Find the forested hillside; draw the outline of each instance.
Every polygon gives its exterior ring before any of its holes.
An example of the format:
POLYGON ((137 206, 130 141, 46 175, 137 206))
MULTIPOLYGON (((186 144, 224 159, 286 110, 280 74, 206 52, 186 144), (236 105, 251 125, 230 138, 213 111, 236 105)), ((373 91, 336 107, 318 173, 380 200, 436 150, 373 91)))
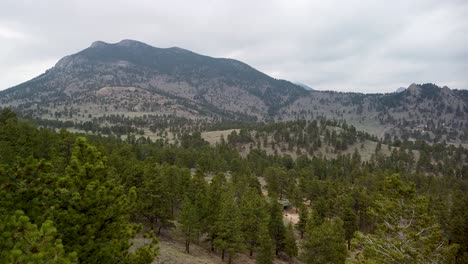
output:
POLYGON ((323 119, 266 125, 247 126, 214 144, 210 144, 202 138, 200 131, 177 130, 178 136, 173 140, 160 139, 154 140, 131 132, 124 137, 78 134, 38 127, 18 117, 9 108, 0 113, 0 234, 0 263, 149 263, 161 261, 163 251, 158 249, 158 237, 182 243, 186 253, 182 256, 190 259, 194 245, 229 263, 267 263, 287 261, 300 263, 468 263, 468 150, 460 146, 393 139, 379 140, 344 123, 323 119), (377 143, 370 158, 365 159, 354 148, 367 140, 377 143), (314 155, 323 145, 328 145, 334 156, 314 155), (268 151, 274 142, 276 148, 290 149, 296 156, 284 155, 282 151, 268 151), (352 146, 352 152, 343 152, 352 146))

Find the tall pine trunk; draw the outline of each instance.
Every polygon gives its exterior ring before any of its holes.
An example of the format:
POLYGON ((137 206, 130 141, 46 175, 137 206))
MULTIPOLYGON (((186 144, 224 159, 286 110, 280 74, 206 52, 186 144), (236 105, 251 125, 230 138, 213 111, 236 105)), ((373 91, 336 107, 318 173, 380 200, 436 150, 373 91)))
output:
POLYGON ((187 239, 185 244, 186 252, 187 253, 189 254, 190 252, 190 241, 187 239))
POLYGON ((210 239, 211 252, 214 252, 214 248, 215 250, 214 245, 214 235, 212 235, 210 239))

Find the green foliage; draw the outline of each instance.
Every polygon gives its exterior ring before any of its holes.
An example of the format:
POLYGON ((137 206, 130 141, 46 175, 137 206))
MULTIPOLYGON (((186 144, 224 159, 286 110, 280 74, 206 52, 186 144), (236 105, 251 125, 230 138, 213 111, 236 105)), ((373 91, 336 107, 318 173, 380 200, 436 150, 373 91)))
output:
POLYGON ((321 263, 344 263, 346 258, 346 250, 344 232, 342 225, 342 221, 339 219, 334 219, 332 220, 326 220, 318 226, 312 223, 308 225, 302 245, 302 250, 301 259, 306 263, 321 263))
MULTIPOLYGON (((455 243, 459 245, 458 251, 456 255, 457 259, 457 263, 468 263, 468 195, 460 192, 453 193, 452 204, 450 207, 450 214, 448 220, 448 227, 449 239, 451 243, 455 243)), ((443 219, 444 222, 447 219, 443 219)))
POLYGON ((136 189, 131 189, 127 195, 123 189, 107 172, 105 165, 105 160, 95 147, 88 144, 84 138, 78 138, 73 151, 70 164, 67 168, 64 176, 58 179, 56 192, 59 200, 54 208, 66 208, 66 210, 54 210, 53 214, 58 228, 61 232, 66 251, 75 250, 81 262, 92 263, 98 263, 104 260, 108 263, 117 262, 126 257, 129 246, 128 240, 135 234, 136 226, 128 222, 129 212, 135 202, 136 196, 136 189))
POLYGON ((270 209, 270 216, 269 227, 270 235, 275 246, 275 252, 277 256, 279 252, 284 249, 284 242, 285 238, 286 230, 283 220, 282 211, 282 209, 280 205, 276 200, 272 200, 271 202, 270 209))
POLYGON ((241 218, 240 211, 237 205, 233 191, 229 190, 223 194, 222 199, 222 203, 220 212, 219 217, 215 224, 217 231, 217 236, 214 241, 214 246, 222 250, 224 255, 225 250, 228 254, 230 263, 243 248, 243 240, 241 228, 241 218))
POLYGON ((240 203, 241 225, 241 229, 244 240, 247 244, 251 256, 257 244, 259 239, 259 235, 260 227, 262 220, 268 216, 264 199, 258 191, 251 188, 245 192, 241 199, 240 203))
POLYGON ((364 250, 362 257, 357 259, 364 263, 449 263, 454 260, 453 256, 457 249, 457 245, 448 245, 439 226, 433 217, 429 213, 429 204, 427 198, 416 194, 414 185, 412 184, 403 182, 397 174, 386 178, 383 192, 379 194, 372 207, 372 211, 378 222, 377 228, 375 233, 366 235, 358 232, 356 244, 364 250))
POLYGON ((77 254, 73 252, 66 254, 61 240, 57 238, 57 230, 54 226, 52 221, 47 220, 39 227, 31 222, 30 218, 21 211, 18 210, 11 215, 3 216, 0 219, 0 231, 1 235, 0 244, 0 263, 16 263, 21 264, 32 263, 62 264, 77 263, 77 254))
POLYGON ((190 243, 196 241, 200 235, 201 225, 202 220, 200 214, 200 210, 194 202, 188 197, 186 197, 183 202, 181 208, 179 216, 179 221, 181 225, 181 231, 185 238, 186 252, 190 254, 190 243))
POLYGON ((302 204, 300 208, 299 209, 299 220, 295 227, 299 231, 300 235, 301 240, 302 239, 305 231, 306 231, 306 228, 309 217, 309 213, 306 208, 305 205, 302 204))
POLYGON ((284 240, 284 251, 289 257, 293 257, 297 256, 298 252, 294 231, 293 227, 291 223, 289 223, 287 228, 284 240))
POLYGON ((259 229, 258 234, 259 232, 258 239, 257 249, 256 262, 258 264, 271 264, 273 261, 274 254, 273 253, 273 248, 274 246, 269 233, 268 228, 268 224, 267 217, 260 222, 259 229))
POLYGON ((157 238, 154 236, 154 232, 152 229, 152 231, 145 235, 144 237, 147 241, 146 243, 137 249, 131 254, 130 255, 128 259, 128 264, 148 264, 152 263, 155 257, 157 256, 159 247, 157 246, 158 242, 157 238))
POLYGON ((138 186, 138 197, 137 206, 135 210, 137 215, 145 217, 152 226, 152 228, 156 230, 160 233, 161 228, 168 227, 173 227, 174 213, 175 208, 178 206, 181 198, 177 194, 182 193, 180 189, 184 189, 183 185, 188 185, 188 177, 188 171, 183 171, 175 167, 165 165, 161 166, 150 161, 144 163, 145 165, 138 186))
MULTIPOLYGON (((10 238, 0 241, 2 261, 15 249, 10 235, 36 242, 41 252, 58 256, 54 260, 89 263, 149 263, 157 252, 157 247, 150 243, 129 253, 132 239, 142 226, 159 231, 174 227, 185 236, 187 249, 202 238, 211 242, 213 254, 227 253, 231 260, 241 253, 255 254, 258 263, 271 263, 274 257, 273 250, 294 256, 294 235, 290 227, 284 228, 282 209, 276 200, 281 197, 290 200, 299 210, 299 221, 295 229, 306 234, 301 243, 300 257, 306 262, 340 263, 346 255, 345 244, 356 234, 349 262, 385 263, 382 247, 397 247, 402 253, 391 255, 400 262, 417 263, 429 258, 441 262, 466 263, 467 183, 465 173, 468 162, 468 151, 461 147, 403 142, 386 157, 384 149, 367 161, 355 154, 339 155, 330 159, 303 155, 296 160, 288 156, 269 155, 264 151, 253 148, 247 156, 242 156, 232 144, 223 143, 210 147, 198 133, 182 136, 190 129, 172 128, 183 145, 128 136, 125 141, 112 136, 107 137, 88 135, 86 140, 63 130, 59 132, 37 128, 6 111, 0 117, 0 230, 10 238), (265 177, 267 191, 272 198, 267 202, 259 178, 265 177), (20 229, 16 223, 27 216, 28 220, 20 229), (17 210, 24 211, 24 216, 13 219, 17 210), (401 178, 388 176, 400 172, 401 178), (193 176, 189 171, 198 168, 193 176), (29 234, 37 234, 30 240, 29 234)), ((268 134, 267 145, 274 139, 286 140, 296 147, 306 141, 312 146, 335 124, 325 121, 310 123, 303 121, 267 125, 257 135, 244 128, 241 136, 262 143, 268 134)), ((340 124, 343 134, 328 132, 328 139, 322 138, 322 143, 343 146, 357 132, 345 124, 340 124)))

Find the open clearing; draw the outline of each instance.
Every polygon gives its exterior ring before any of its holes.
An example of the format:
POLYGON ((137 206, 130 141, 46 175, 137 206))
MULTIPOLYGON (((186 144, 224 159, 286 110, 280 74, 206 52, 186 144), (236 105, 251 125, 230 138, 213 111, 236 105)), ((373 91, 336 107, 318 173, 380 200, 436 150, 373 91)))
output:
POLYGON ((225 140, 227 140, 227 136, 233 132, 234 131, 238 132, 237 133, 241 130, 239 129, 231 129, 227 130, 213 131, 206 132, 202 132, 201 135, 202 138, 211 144, 215 144, 221 141, 221 136, 223 136, 225 140))

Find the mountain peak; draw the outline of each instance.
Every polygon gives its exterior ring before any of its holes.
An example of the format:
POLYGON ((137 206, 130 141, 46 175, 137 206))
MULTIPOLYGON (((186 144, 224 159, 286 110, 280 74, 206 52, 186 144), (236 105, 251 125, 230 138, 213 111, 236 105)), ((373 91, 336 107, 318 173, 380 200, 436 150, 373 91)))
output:
POLYGON ((134 40, 128 39, 124 39, 119 42, 115 44, 116 46, 127 47, 133 47, 150 46, 146 44, 145 43, 134 40))
POLYGON ((399 87, 399 88, 395 90, 395 93, 399 93, 403 92, 408 88, 403 87, 399 87))
POLYGON ((103 41, 96 41, 92 43, 90 47, 93 48, 99 47, 103 47, 108 45, 110 44, 103 41))
POLYGON ((90 48, 95 48, 108 47, 112 45, 114 46, 125 47, 145 47, 150 45, 145 44, 145 43, 134 40, 128 39, 124 39, 116 43, 109 43, 102 41, 96 41, 91 44, 90 48))

